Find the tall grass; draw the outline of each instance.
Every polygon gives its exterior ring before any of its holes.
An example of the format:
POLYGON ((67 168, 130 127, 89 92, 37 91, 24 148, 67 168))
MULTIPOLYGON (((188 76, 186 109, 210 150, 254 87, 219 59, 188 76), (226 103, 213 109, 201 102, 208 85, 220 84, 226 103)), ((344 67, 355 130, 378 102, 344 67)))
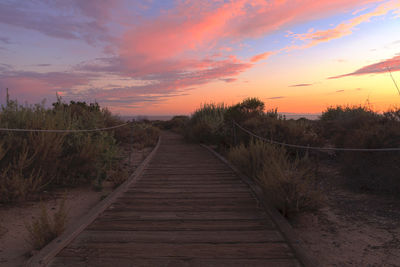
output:
POLYGON ((224 115, 227 109, 226 104, 220 103, 222 104, 205 104, 194 112, 192 115, 187 127, 186 136, 187 138, 193 140, 206 143, 213 143, 221 141, 222 136, 221 133, 224 123, 224 115))
POLYGON ((250 177, 255 178, 262 187, 266 196, 277 209, 285 216, 290 216, 302 211, 317 209, 321 203, 322 197, 316 182, 315 175, 312 165, 307 157, 291 159, 289 155, 284 148, 266 143, 259 140, 252 140, 247 147, 244 143, 231 148, 228 154, 229 160, 250 177))

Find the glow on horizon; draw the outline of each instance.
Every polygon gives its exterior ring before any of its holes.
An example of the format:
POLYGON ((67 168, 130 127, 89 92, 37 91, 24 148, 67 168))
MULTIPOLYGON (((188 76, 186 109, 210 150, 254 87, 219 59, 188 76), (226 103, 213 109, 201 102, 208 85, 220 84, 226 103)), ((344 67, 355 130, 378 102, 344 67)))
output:
POLYGON ((114 1, 76 0, 50 2, 38 0, 23 3, 16 0, 7 0, 0 2, 0 103, 4 103, 5 88, 9 88, 12 97, 22 102, 36 103, 45 98, 52 102, 57 92, 66 100, 95 101, 121 115, 158 115, 189 114, 202 104, 211 102, 233 104, 247 97, 257 97, 266 102, 267 108, 278 108, 279 112, 296 113, 319 113, 330 106, 369 104, 377 111, 383 111, 400 104, 400 97, 388 72, 388 68, 400 85, 400 38, 396 34, 400 28, 400 0, 324 0, 320 1, 256 0, 197 1, 193 0, 143 1, 118 0, 114 1))

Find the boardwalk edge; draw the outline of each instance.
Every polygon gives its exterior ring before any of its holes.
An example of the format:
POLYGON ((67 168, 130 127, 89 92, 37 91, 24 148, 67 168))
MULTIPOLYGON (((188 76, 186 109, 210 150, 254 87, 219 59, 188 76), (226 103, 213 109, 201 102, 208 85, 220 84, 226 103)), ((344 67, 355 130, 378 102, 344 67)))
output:
POLYGON ((161 141, 161 136, 160 136, 156 145, 148 156, 142 162, 123 184, 122 184, 108 196, 100 202, 87 213, 87 215, 82 218, 66 230, 63 234, 56 238, 38 252, 39 253, 28 260, 25 266, 32 267, 47 266, 54 257, 65 247, 92 222, 107 208, 113 203, 115 199, 128 189, 131 185, 137 181, 147 165, 159 148, 161 141))
POLYGON ((233 170, 241 179, 244 182, 248 185, 253 193, 269 216, 270 216, 274 223, 293 250, 297 258, 303 266, 308 267, 317 267, 318 265, 311 260, 308 254, 305 250, 302 245, 302 241, 295 232, 294 230, 287 220, 274 208, 270 204, 265 198, 261 187, 257 184, 251 179, 245 175, 237 168, 227 160, 227 159, 210 147, 204 144, 200 145, 209 151, 220 160, 233 170))

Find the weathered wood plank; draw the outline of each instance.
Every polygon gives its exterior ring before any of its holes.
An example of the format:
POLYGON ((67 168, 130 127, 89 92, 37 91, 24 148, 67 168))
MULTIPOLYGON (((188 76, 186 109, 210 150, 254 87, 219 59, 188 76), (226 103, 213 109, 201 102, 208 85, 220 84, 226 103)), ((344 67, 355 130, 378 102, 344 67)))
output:
POLYGON ((117 220, 113 221, 105 221, 97 220, 90 225, 87 229, 91 230, 134 231, 211 231, 223 231, 221 230, 230 231, 257 230, 261 230, 270 229, 271 226, 266 224, 265 220, 254 219, 250 220, 246 219, 247 220, 155 220, 125 221, 127 222, 117 220))
POLYGON ((188 257, 234 259, 246 258, 250 259, 289 258, 293 258, 293 254, 287 244, 283 243, 237 243, 233 244, 191 243, 182 244, 166 243, 101 243, 85 243, 83 247, 80 244, 72 243, 58 255, 65 257, 71 256, 74 257, 78 256, 97 257, 128 257, 132 258, 151 257, 188 257))
POLYGON ((132 267, 164 266, 179 267, 227 267, 225 266, 234 267, 264 267, 268 266, 279 267, 301 267, 300 263, 295 259, 209 259, 169 257, 163 258, 141 258, 107 257, 92 258, 76 257, 58 257, 53 261, 52 266, 59 267, 68 267, 72 266, 76 267, 89 266, 96 266, 101 267, 105 266, 132 267))
POLYGON ((282 236, 277 231, 271 230, 262 230, 260 231, 133 231, 84 231, 74 242, 75 244, 84 243, 166 243, 176 243, 180 244, 187 243, 255 243, 278 242, 283 242, 284 240, 282 236))
MULTIPOLYGON (((198 212, 176 211, 161 211, 152 212, 148 211, 144 212, 130 211, 122 211, 108 210, 101 215, 98 220, 99 221, 113 220, 114 221, 120 220, 121 221, 125 220, 130 221, 135 220, 139 221, 140 220, 256 220, 263 219, 267 221, 270 219, 266 214, 262 213, 257 213, 246 211, 224 211, 212 212, 214 211, 198 212)), ((275 225, 270 221, 268 224, 271 228, 275 225)))
POLYGON ((205 199, 212 198, 236 198, 234 197, 243 198, 248 197, 253 198, 252 194, 249 192, 202 192, 198 193, 194 192, 166 193, 160 192, 145 192, 129 191, 125 195, 129 194, 133 198, 156 198, 160 199, 175 198, 182 198, 186 199, 197 198, 205 199))
POLYGON ((128 195, 122 196, 117 199, 115 203, 122 204, 128 204, 132 206, 137 206, 150 204, 155 205, 203 205, 247 205, 256 206, 254 199, 248 198, 210 198, 202 199, 194 198, 182 199, 178 198, 159 200, 161 199, 151 199, 145 198, 143 199, 133 198, 128 195))
POLYGON ((127 191, 127 192, 138 193, 203 193, 201 192, 208 193, 218 193, 239 192, 248 192, 249 189, 245 187, 237 187, 231 188, 227 187, 221 188, 207 188, 189 187, 190 186, 183 188, 150 188, 146 187, 138 188, 132 188, 127 191))
POLYGON ((207 204, 187 204, 165 205, 161 203, 159 204, 146 204, 138 205, 126 204, 118 202, 107 208, 110 210, 121 211, 125 210, 126 211, 139 211, 137 212, 144 211, 142 212, 150 211, 154 212, 159 211, 159 212, 166 211, 183 211, 196 212, 219 211, 251 211, 255 213, 262 211, 256 206, 251 204, 229 205, 215 205, 211 206, 207 204))

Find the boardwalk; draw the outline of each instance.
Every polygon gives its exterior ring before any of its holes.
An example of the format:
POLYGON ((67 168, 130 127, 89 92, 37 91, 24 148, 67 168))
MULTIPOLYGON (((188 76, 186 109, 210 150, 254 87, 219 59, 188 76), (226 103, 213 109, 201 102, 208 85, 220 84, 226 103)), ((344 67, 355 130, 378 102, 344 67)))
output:
POLYGON ((157 152, 142 174, 139 181, 131 186, 91 224, 84 230, 50 262, 50 266, 262 266, 302 266, 296 258, 294 252, 270 218, 259 205, 248 186, 226 165, 204 148, 200 146, 185 143, 179 136, 168 133, 162 135, 162 142, 157 152))

